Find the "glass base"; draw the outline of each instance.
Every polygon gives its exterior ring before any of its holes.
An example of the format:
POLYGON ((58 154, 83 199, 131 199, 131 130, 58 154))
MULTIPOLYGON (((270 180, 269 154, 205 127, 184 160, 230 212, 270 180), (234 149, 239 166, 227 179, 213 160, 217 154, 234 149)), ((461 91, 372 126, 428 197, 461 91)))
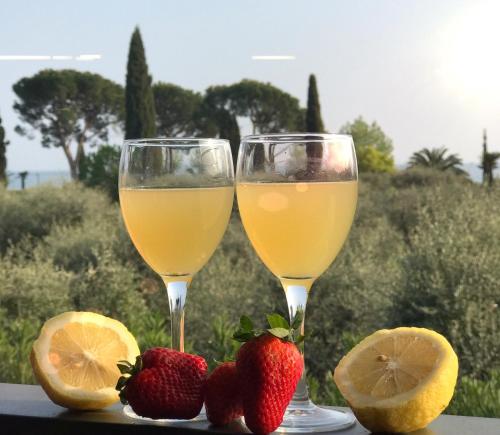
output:
POLYGON ((200 412, 197 416, 192 419, 188 420, 178 419, 152 419, 147 417, 143 417, 136 414, 133 410, 130 405, 125 405, 123 408, 123 412, 127 417, 142 420, 158 422, 177 423, 181 423, 197 421, 203 421, 207 420, 206 413, 204 405, 200 412))
POLYGON ((327 432, 341 430, 349 427, 355 424, 356 420, 354 416, 351 412, 345 412, 317 406, 310 401, 292 401, 287 408, 282 424, 277 430, 288 433, 327 432))

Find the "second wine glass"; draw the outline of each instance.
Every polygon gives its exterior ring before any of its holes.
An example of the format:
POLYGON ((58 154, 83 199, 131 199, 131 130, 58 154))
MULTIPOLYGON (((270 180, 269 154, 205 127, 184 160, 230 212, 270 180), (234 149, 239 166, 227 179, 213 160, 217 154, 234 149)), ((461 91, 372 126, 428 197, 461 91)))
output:
MULTIPOLYGON (((264 263, 282 283, 286 296, 291 322, 298 313, 305 314, 307 301, 312 284, 331 264, 339 252, 349 232, 356 208, 357 196, 357 166, 352 137, 345 135, 303 133, 305 134, 279 134, 244 137, 240 148, 237 167, 237 193, 239 210, 245 230, 258 255, 264 263)), ((353 424, 355 420, 351 414, 318 407, 309 400, 305 369, 292 401, 285 414, 283 422, 278 430, 288 432, 319 432, 343 429, 353 424)), ((303 320, 300 332, 304 332, 303 320)))

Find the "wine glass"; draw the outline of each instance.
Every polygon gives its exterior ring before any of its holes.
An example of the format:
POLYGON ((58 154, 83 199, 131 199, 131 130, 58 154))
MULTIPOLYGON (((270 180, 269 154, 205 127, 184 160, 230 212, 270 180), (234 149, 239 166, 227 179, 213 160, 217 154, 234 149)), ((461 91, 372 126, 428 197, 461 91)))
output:
MULTIPOLYGON (((237 166, 236 187, 239 210, 244 228, 254 248, 262 261, 281 282, 285 292, 291 321, 299 312, 304 316, 309 292, 313 283, 333 262, 347 237, 354 217, 357 200, 357 164, 352 136, 328 134, 302 133, 298 134, 278 134, 246 136, 240 146, 237 166)), ((279 430, 287 432, 305 432, 338 430, 352 425, 355 420, 352 414, 318 407, 309 400, 305 369, 279 430)), ((304 319, 300 332, 304 334, 304 319)))
MULTIPOLYGON (((209 260, 222 238, 230 218, 234 194, 234 173, 229 141, 220 139, 166 138, 162 139, 148 139, 126 140, 122 149, 119 178, 119 193, 121 210, 128 233, 141 256, 154 271, 160 275, 166 286, 170 308, 172 348, 184 352, 184 308, 188 287, 193 277, 209 260)), ((130 416, 137 417, 130 407, 125 407, 125 413, 130 416)))

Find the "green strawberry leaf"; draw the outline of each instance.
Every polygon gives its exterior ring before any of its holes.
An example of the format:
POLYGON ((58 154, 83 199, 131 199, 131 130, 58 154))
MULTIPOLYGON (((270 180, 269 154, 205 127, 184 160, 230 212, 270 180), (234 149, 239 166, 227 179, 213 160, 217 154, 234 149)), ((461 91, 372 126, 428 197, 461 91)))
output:
POLYGON ((133 367, 128 361, 118 361, 117 366, 121 374, 130 374, 133 367))
POLYGON ((255 336, 252 332, 248 332, 240 330, 237 330, 233 335, 233 339, 239 342, 246 342, 250 340, 255 336))
POLYGON ((290 336, 290 330, 288 329, 283 328, 279 327, 275 327, 277 328, 273 328, 267 329, 268 332, 273 335, 279 338, 283 339, 290 336))
POLYGON ((127 405, 128 403, 128 399, 127 401, 126 396, 125 389, 122 389, 119 394, 120 401, 123 405, 127 405))
MULTIPOLYGON (((291 326, 284 317, 276 313, 266 315, 270 328, 266 329, 267 330, 255 329, 252 321, 249 317, 244 315, 240 317, 240 325, 238 330, 233 335, 233 340, 240 342, 247 342, 266 333, 268 333, 285 341, 295 342, 294 337, 300 331, 294 331, 301 328, 303 316, 303 311, 298 311, 291 326)), ((298 334, 298 344, 304 339, 298 334)))
POLYGON ((132 367, 131 375, 134 375, 138 373, 142 370, 142 357, 141 355, 137 355, 135 363, 132 367))
POLYGON ((240 317, 240 329, 245 331, 249 332, 253 330, 253 323, 251 319, 248 316, 244 315, 240 317))
POLYGON ((270 327, 273 328, 280 328, 289 329, 290 327, 289 323, 285 318, 280 315, 276 313, 272 313, 274 314, 269 314, 266 316, 270 327))
POLYGON ((115 389, 118 391, 121 391, 124 387, 126 384, 128 380, 128 377, 123 376, 118 379, 115 389))

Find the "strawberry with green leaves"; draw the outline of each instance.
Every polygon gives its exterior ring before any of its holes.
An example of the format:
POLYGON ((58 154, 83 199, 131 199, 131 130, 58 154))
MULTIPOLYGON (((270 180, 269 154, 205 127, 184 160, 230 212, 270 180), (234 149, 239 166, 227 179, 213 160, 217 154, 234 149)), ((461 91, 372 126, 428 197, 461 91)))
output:
POLYGON ((292 398, 303 371, 304 367, 303 359, 297 346, 304 338, 296 333, 300 327, 302 315, 298 313, 291 325, 281 316, 277 314, 267 315, 270 328, 263 330, 254 329, 252 321, 246 316, 241 317, 239 330, 234 334, 234 339, 244 343, 237 353, 236 360, 236 369, 238 377, 245 421, 248 428, 256 434, 264 434, 272 432, 278 428, 282 421, 286 409, 292 398))
POLYGON ((170 349, 157 347, 148 350, 138 357, 134 365, 126 361, 119 361, 118 367, 123 375, 119 380, 116 387, 120 394, 120 398, 123 404, 129 404, 137 415, 154 419, 191 419, 197 416, 202 408, 204 397, 204 387, 207 371, 207 365, 204 358, 170 349))

